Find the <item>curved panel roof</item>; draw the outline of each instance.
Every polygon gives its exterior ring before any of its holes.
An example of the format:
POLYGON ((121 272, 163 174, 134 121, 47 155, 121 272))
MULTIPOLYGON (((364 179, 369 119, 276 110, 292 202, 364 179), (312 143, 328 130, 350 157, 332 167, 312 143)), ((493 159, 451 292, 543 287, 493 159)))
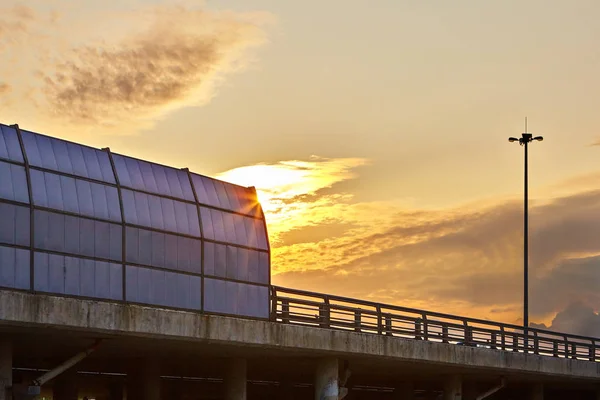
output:
POLYGON ((258 201, 255 189, 236 185, 191 172, 114 153, 107 149, 98 149, 0 124, 0 258, 8 262, 0 264, 0 276, 6 276, 0 286, 54 293, 61 295, 83 296, 262 318, 268 317, 268 286, 270 282, 270 250, 264 214, 258 201))

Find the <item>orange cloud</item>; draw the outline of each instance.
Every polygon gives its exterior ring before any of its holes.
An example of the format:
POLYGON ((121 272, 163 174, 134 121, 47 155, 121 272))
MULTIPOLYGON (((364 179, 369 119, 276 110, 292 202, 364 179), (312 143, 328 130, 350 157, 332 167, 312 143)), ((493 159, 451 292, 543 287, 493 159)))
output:
MULTIPOLYGON (((352 193, 335 190, 337 183, 359 177, 355 170, 368 161, 326 159, 292 163, 284 162, 262 166, 263 170, 282 169, 288 177, 303 177, 302 185, 294 186, 294 179, 269 181, 269 176, 279 177, 279 172, 254 175, 263 186, 265 197, 269 230, 275 233, 272 262, 275 284, 384 302, 517 323, 522 311, 522 201, 509 199, 442 210, 418 209, 412 206, 395 202, 356 202, 352 193)), ((596 290, 600 271, 600 192, 586 190, 580 179, 572 179, 564 185, 573 191, 556 198, 533 199, 530 218, 530 310, 533 321, 547 322, 576 299, 600 309, 600 295, 596 290)), ((252 166, 236 170, 249 178, 257 171, 252 166)), ((237 176, 231 171, 221 176, 226 178, 237 176)))

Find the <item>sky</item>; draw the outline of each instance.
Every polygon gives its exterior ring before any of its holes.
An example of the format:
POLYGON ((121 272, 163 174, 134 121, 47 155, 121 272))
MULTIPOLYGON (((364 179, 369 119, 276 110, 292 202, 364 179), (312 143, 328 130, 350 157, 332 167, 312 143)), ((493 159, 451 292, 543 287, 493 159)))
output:
POLYGON ((0 0, 0 120, 31 130, 191 170, 244 185, 257 187, 266 213, 273 251, 272 268, 274 284, 512 323, 522 322, 522 227, 523 149, 506 138, 522 134, 527 116, 529 131, 546 139, 530 146, 531 245, 530 270, 530 320, 541 326, 599 335, 600 284, 600 123, 596 110, 600 100, 599 1, 507 0, 498 3, 469 0, 374 1, 342 0, 313 1, 249 0, 194 1, 138 0, 79 0, 0 0))

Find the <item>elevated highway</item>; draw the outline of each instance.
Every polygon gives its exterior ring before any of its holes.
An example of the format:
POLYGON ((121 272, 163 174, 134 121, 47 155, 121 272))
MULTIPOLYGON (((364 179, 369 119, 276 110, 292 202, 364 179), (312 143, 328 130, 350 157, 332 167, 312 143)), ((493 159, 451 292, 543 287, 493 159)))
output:
POLYGON ((488 399, 596 398, 596 387, 600 380, 594 339, 535 330, 531 332, 532 351, 524 353, 522 333, 512 326, 353 300, 273 287, 272 294, 273 311, 270 320, 246 319, 137 305, 0 290, 0 330, 3 340, 3 372, 11 364, 14 376, 24 381, 49 369, 101 339, 99 349, 45 388, 43 393, 65 393, 64 386, 71 387, 71 392, 97 399, 122 399, 125 391, 128 399, 275 398, 319 398, 330 380, 344 380, 345 366, 352 372, 345 385, 348 399, 420 398, 475 399, 493 389, 498 389, 488 399), (418 319, 408 314, 419 312, 418 319))

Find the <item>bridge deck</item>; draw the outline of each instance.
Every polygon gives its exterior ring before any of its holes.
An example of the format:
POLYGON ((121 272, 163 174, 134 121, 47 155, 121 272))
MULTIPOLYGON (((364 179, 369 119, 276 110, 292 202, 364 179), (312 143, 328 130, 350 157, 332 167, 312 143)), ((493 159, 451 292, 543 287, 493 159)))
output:
MULTIPOLYGON (((0 290, 0 330, 15 336, 16 350, 15 361, 47 357, 64 358, 63 351, 67 354, 98 337, 107 339, 98 353, 90 361, 115 363, 114 359, 139 357, 150 353, 170 360, 171 364, 183 369, 189 364, 190 369, 197 372, 208 365, 207 359, 217 360, 223 357, 245 357, 258 368, 251 368, 259 379, 268 378, 270 374, 283 374, 287 368, 297 376, 312 373, 312 360, 324 356, 336 356, 350 360, 357 375, 377 377, 379 381, 405 374, 420 375, 440 375, 454 373, 478 375, 480 380, 488 376, 491 381, 502 375, 516 379, 597 381, 600 376, 599 364, 591 361, 464 346, 347 330, 326 329, 289 323, 242 319, 147 307, 0 290)), ((178 369, 177 374, 186 373, 178 369)))

